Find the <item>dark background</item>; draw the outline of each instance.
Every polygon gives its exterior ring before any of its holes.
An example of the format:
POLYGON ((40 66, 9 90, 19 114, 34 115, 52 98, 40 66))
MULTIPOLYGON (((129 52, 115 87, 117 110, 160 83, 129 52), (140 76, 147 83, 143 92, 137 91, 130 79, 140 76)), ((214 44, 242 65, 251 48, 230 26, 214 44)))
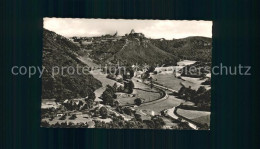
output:
POLYGON ((2 1, 0 6, 1 26, 1 70, 1 95, 0 100, 1 122, 0 149, 37 149, 90 148, 118 148, 122 149, 127 148, 132 149, 139 148, 158 149, 172 148, 203 149, 258 148, 257 137, 259 133, 259 115, 258 111, 259 101, 259 64, 257 60, 259 56, 259 32, 257 16, 257 1, 235 0, 231 1, 209 0, 144 0, 106 1, 102 0, 86 1, 76 0, 72 1, 58 0, 53 1, 47 0, 38 1, 34 0, 21 1, 17 0, 2 1), (94 129, 62 129, 40 128, 41 80, 37 75, 29 79, 28 76, 12 76, 11 71, 12 65, 23 66, 41 66, 42 48, 42 17, 102 18, 150 19, 201 20, 213 20, 213 66, 222 63, 227 66, 252 65, 251 76, 212 76, 212 104, 211 131, 187 131, 165 130, 116 130, 94 129))

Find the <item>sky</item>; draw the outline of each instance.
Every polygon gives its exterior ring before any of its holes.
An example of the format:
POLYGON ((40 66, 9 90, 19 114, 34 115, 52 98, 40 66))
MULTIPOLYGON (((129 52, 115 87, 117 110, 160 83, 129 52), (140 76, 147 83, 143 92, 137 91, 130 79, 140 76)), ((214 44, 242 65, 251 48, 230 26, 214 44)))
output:
POLYGON ((119 36, 124 35, 130 33, 131 29, 135 29, 135 32, 142 33, 148 38, 158 39, 159 38, 164 38, 170 40, 174 38, 175 39, 183 38, 191 36, 197 36, 212 37, 212 21, 191 21, 183 20, 185 21, 179 20, 137 20, 115 19, 90 19, 68 18, 44 18, 44 28, 66 37, 78 36, 81 37, 89 37, 98 36, 106 34, 113 34, 117 31, 119 36))

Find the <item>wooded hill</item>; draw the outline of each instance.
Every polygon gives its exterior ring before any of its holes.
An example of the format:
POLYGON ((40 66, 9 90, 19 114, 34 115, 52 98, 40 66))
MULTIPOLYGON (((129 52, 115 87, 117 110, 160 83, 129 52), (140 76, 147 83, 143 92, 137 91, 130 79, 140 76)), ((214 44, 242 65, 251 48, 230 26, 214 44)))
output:
POLYGON ((182 59, 194 60, 199 61, 210 62, 211 60, 212 41, 211 38, 203 37, 189 37, 181 39, 166 40, 164 39, 153 39, 147 38, 141 33, 132 33, 132 32, 123 36, 116 36, 108 35, 97 37, 80 38, 74 41, 81 44, 79 44, 81 48, 89 52, 90 56, 98 62, 101 63, 117 63, 118 61, 124 64, 128 64, 132 65, 137 63, 141 64, 156 65, 154 64, 161 65, 163 64, 168 65, 176 65, 176 62, 182 59), (88 44, 82 44, 87 40, 88 40, 88 44))
POLYGON ((56 66, 60 68, 63 67, 67 67, 71 66, 76 69, 77 64, 80 66, 84 66, 84 64, 80 62, 77 58, 78 53, 81 49, 66 38, 48 30, 44 29, 43 32, 43 48, 42 65, 46 69, 43 74, 42 79, 42 99, 47 99, 54 98, 59 100, 66 99, 81 97, 92 96, 95 89, 101 87, 101 83, 97 80, 90 74, 81 74, 74 73, 73 75, 69 75, 66 70, 62 76, 61 69, 59 74, 55 75, 52 75, 52 68, 56 66))

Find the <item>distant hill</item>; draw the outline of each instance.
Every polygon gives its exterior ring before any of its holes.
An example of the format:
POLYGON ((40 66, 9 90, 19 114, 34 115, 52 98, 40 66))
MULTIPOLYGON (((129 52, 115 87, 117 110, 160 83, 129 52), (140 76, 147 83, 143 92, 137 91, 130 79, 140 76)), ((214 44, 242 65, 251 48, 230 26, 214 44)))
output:
POLYGON ((143 41, 135 40, 130 40, 126 43, 124 47, 114 55, 114 59, 125 62, 131 64, 136 64, 136 63, 140 64, 144 64, 144 63, 152 65, 157 65, 168 64, 175 65, 179 59, 179 58, 162 50, 154 45, 150 43, 150 41, 146 39, 141 40, 143 41))
POLYGON ((212 54, 212 40, 211 38, 195 36, 193 37, 189 37, 181 39, 166 40, 162 39, 151 39, 151 43, 152 43, 157 47, 180 58, 183 59, 187 59, 191 60, 202 61, 211 62, 212 54))
POLYGON ((44 71, 42 78, 42 99, 48 99, 52 98, 61 99, 67 99, 81 97, 85 97, 89 95, 93 95, 94 90, 101 87, 101 82, 95 79, 91 74, 81 75, 75 73, 74 75, 70 75, 65 71, 64 75, 61 74, 61 71, 58 75, 52 76, 52 68, 55 66, 60 67, 58 68, 71 66, 76 69, 76 65, 83 66, 85 65, 77 59, 78 53, 81 49, 76 45, 74 44, 66 38, 48 30, 44 29, 43 32, 43 53, 42 60, 43 66, 48 71, 44 71))
POLYGON ((124 36, 109 36, 109 35, 97 37, 90 38, 86 38, 78 39, 75 36, 74 39, 80 43, 81 48, 92 52, 89 52, 91 58, 98 61, 96 63, 117 63, 118 61, 122 64, 130 64, 130 65, 138 63, 139 64, 145 64, 154 65, 158 64, 159 65, 166 64, 171 65, 175 65, 179 59, 179 58, 170 53, 166 51, 161 49, 154 44, 141 33, 135 33, 131 32, 131 33, 124 36), (89 44, 83 44, 87 39, 89 44))

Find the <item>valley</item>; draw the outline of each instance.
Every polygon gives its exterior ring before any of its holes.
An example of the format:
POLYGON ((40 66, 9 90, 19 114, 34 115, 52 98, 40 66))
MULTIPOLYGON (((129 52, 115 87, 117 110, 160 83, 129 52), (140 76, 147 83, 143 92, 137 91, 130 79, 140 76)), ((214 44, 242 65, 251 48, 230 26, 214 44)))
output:
POLYGON ((181 72, 185 68, 193 65, 197 68, 210 65, 206 55, 212 54, 207 50, 211 50, 211 39, 199 37, 193 37, 180 40, 158 40, 146 38, 142 33, 137 33, 133 30, 128 34, 124 36, 110 35, 106 35, 98 37, 77 37, 67 38, 57 35, 46 30, 46 35, 44 38, 43 65, 50 69, 51 65, 55 63, 61 65, 72 65, 79 64, 83 66, 87 66, 91 68, 87 76, 57 76, 55 79, 48 74, 44 74, 43 81, 42 118, 41 127, 72 127, 95 128, 114 128, 118 129, 123 128, 148 129, 197 129, 210 130, 210 98, 211 86, 202 84, 211 77, 209 72, 205 71, 198 75, 189 74, 189 76, 185 75, 181 72), (65 54, 61 54, 58 62, 52 54, 57 52, 56 48, 65 54), (190 59, 185 59, 191 57, 189 50, 191 50, 196 56, 190 59), (51 41, 54 38, 59 38, 58 42, 51 41), (204 54, 200 58, 199 54, 202 50, 204 54), (184 49, 182 53, 180 49, 184 49), (122 74, 120 70, 124 70, 122 74))

